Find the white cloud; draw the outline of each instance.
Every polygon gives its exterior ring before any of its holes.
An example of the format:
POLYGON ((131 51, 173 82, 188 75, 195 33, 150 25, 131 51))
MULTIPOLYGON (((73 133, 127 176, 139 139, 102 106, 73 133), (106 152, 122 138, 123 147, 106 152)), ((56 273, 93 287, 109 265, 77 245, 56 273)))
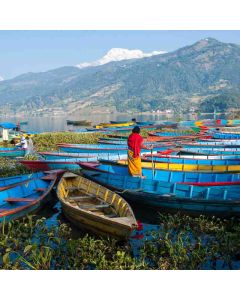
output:
POLYGON ((144 53, 143 51, 139 50, 132 50, 120 48, 112 48, 111 50, 107 52, 107 54, 100 59, 92 62, 87 62, 81 63, 77 65, 78 68, 82 68, 96 66, 103 65, 110 62, 114 61, 118 61, 132 59, 136 59, 153 56, 154 55, 158 55, 166 53, 166 51, 155 51, 148 53, 144 53))
POLYGON ((0 76, 0 81, 3 81, 4 79, 4 78, 0 76))

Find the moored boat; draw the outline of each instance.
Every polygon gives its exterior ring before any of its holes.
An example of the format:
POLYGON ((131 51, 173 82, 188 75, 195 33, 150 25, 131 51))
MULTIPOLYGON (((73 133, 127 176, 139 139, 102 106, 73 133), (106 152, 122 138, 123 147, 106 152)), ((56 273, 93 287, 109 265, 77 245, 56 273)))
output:
POLYGON ((16 148, 0 148, 0 157, 21 157, 25 155, 25 150, 20 148, 14 147, 16 148))
POLYGON ((67 120, 67 124, 69 125, 78 126, 91 126, 92 122, 85 120, 67 120))
POLYGON ((44 173, 41 172, 35 173, 20 175, 8 177, 0 178, 0 191, 10 188, 20 183, 29 181, 30 180, 37 178, 43 177, 44 175, 44 173))
MULTIPOLYGON (((164 162, 146 161, 141 162, 142 168, 147 168, 153 170, 161 169, 164 170, 168 170, 189 171, 198 171, 217 172, 240 172, 240 166, 239 164, 233 165, 214 165, 192 164, 164 162)), ((126 165, 128 164, 127 160, 125 160, 113 161, 100 159, 99 161, 104 164, 115 165, 126 165)))
POLYGON ((232 190, 224 187, 206 187, 183 184, 172 183, 149 179, 145 179, 134 177, 115 174, 98 172, 96 169, 83 170, 84 175, 93 180, 109 188, 119 192, 130 202, 145 206, 154 207, 161 212, 165 211, 185 213, 192 215, 201 215, 199 214, 215 215, 220 217, 239 216, 240 214, 240 186, 235 186, 232 190))
MULTIPOLYGON (((166 170, 147 168, 143 168, 142 171, 143 176, 147 179, 152 179, 167 182, 177 183, 188 182, 202 183, 217 182, 233 182, 240 181, 240 173, 220 172, 203 172, 197 171, 199 172, 193 171, 194 172, 189 171, 185 172, 186 171, 176 171, 166 170)), ((94 163, 90 163, 78 162, 81 168, 85 169, 88 168, 94 169, 94 170, 107 173, 118 174, 124 176, 129 176, 127 165, 111 164, 94 163)))
POLYGON ((96 161, 101 158, 113 160, 127 159, 127 154, 120 154, 117 152, 112 154, 110 153, 93 153, 89 154, 85 153, 81 153, 55 152, 39 152, 39 154, 45 158, 47 160, 56 160, 65 159, 63 160, 70 159, 78 159, 84 161, 96 161))
POLYGON ((216 159, 218 158, 210 159, 211 158, 205 159, 186 158, 172 157, 166 157, 159 155, 153 154, 155 155, 146 154, 142 157, 142 161, 151 162, 151 161, 158 162, 175 163, 180 164, 184 164, 203 165, 240 165, 240 157, 235 159, 216 159))
POLYGON ((72 173, 65 173, 59 183, 57 189, 57 194, 62 206, 63 212, 68 219, 77 226, 81 228, 84 228, 98 234, 110 235, 119 239, 124 239, 128 237, 133 230, 137 228, 137 222, 131 208, 127 202, 120 196, 106 188, 90 180, 72 173))
POLYGON ((40 178, 35 178, 26 182, 23 182, 11 188, 4 190, 0 192, 0 223, 23 217, 29 213, 33 213, 38 211, 47 203, 51 200, 51 191, 57 179, 57 174, 52 173, 43 176, 40 178))

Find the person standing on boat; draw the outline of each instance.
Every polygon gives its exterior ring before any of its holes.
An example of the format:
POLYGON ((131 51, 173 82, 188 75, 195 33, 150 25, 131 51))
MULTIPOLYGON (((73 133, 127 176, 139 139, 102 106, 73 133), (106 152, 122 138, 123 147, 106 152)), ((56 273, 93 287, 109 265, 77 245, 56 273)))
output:
POLYGON ((24 148, 26 154, 27 152, 27 147, 28 149, 27 141, 24 135, 21 135, 20 142, 21 143, 16 145, 20 145, 23 150, 24 148))
POLYGON ((141 149, 146 149, 150 150, 154 147, 148 147, 144 145, 144 141, 141 135, 140 134, 140 128, 139 126, 135 126, 132 131, 128 139, 128 170, 130 175, 134 177, 142 177, 143 179, 142 173, 141 154, 141 149))
POLYGON ((34 149, 33 142, 30 136, 28 136, 26 137, 27 143, 27 148, 26 155, 31 154, 31 155, 34 154, 34 149))

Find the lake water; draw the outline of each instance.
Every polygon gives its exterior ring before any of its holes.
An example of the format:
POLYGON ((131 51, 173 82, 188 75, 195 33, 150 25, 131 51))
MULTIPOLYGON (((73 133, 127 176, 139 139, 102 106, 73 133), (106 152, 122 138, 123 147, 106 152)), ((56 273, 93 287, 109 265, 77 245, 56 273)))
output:
POLYGON ((118 121, 130 121, 133 117, 138 121, 160 121, 167 120, 171 121, 188 120, 213 119, 213 114, 204 115, 198 116, 196 114, 180 115, 182 116, 170 114, 166 115, 158 114, 142 115, 144 114, 100 114, 82 115, 78 115, 64 116, 48 116, 23 118, 15 117, 0 117, 0 122, 10 122, 17 123, 20 121, 28 121, 28 125, 22 126, 22 129, 39 132, 56 131, 61 131, 76 130, 82 127, 77 126, 71 126, 67 125, 67 120, 86 120, 91 121, 93 125, 95 125, 101 122, 118 121))

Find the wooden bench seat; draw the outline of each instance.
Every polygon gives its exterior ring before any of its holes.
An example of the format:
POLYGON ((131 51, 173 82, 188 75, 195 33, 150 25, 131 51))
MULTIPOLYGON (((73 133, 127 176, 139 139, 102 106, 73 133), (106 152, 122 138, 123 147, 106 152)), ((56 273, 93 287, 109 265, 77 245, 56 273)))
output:
POLYGON ((79 201, 88 200, 92 200, 97 198, 94 196, 82 195, 84 196, 74 196, 67 198, 70 200, 79 201))
POLYGON ((38 200, 35 198, 20 198, 8 197, 10 198, 6 198, 5 201, 8 202, 32 202, 38 200))
POLYGON ((104 208, 107 208, 111 206, 108 204, 100 204, 98 205, 80 205, 79 208, 83 209, 92 210, 104 208))
POLYGON ((36 188, 35 191, 40 192, 44 192, 48 189, 46 188, 36 188))

